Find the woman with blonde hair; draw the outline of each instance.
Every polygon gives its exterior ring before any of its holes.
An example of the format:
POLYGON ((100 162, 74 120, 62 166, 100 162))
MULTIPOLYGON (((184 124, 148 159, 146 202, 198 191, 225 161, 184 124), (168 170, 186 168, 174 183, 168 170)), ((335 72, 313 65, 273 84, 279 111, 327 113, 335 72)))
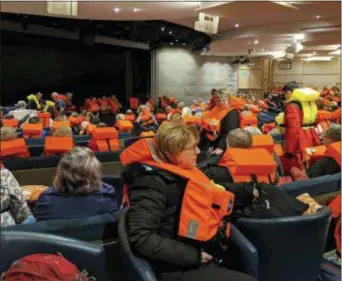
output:
POLYGON ((232 130, 240 127, 240 121, 239 112, 237 108, 231 106, 230 104, 232 96, 224 89, 219 89, 213 94, 215 106, 206 116, 203 123, 203 129, 204 133, 201 142, 201 147, 204 151, 208 147, 213 149, 213 154, 217 155, 221 155, 225 151, 226 147, 226 140, 228 133, 232 130), (215 127, 213 130, 213 126, 215 127))
POLYGON ((53 186, 41 194, 36 205, 34 215, 38 221, 42 221, 58 219, 84 218, 97 215, 106 214, 112 214, 119 208, 115 198, 115 190, 113 186, 106 184, 101 181, 102 177, 101 164, 90 149, 83 147, 76 147, 63 156, 59 162, 53 186))
MULTIPOLYGON (((121 162, 124 167, 123 177, 127 186, 124 203, 129 204, 127 225, 128 239, 133 251, 149 260, 159 281, 253 281, 254 279, 241 273, 233 271, 214 262, 217 257, 197 235, 202 229, 207 227, 208 223, 199 223, 196 219, 188 218, 186 214, 193 215, 193 207, 202 209, 197 211, 207 214, 216 213, 214 209, 207 209, 208 204, 197 204, 196 200, 211 200, 216 195, 221 199, 217 201, 217 209, 226 210, 214 217, 220 221, 224 212, 227 217, 230 208, 218 202, 225 202, 232 194, 217 186, 208 179, 196 166, 197 155, 199 151, 198 147, 199 135, 196 129, 181 122, 163 122, 153 139, 142 139, 134 143, 120 154, 121 162), (200 194, 194 197, 190 195, 196 191, 200 194)), ((215 226, 212 233, 215 237, 220 232, 215 226)), ((223 243, 227 239, 219 240, 223 243)), ((209 220, 208 215, 204 221, 209 220)))

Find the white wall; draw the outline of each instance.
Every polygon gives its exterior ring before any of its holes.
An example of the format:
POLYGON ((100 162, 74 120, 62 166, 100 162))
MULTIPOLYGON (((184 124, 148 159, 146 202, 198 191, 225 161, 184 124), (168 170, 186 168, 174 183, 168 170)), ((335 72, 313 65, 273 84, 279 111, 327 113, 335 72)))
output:
POLYGON ((285 83, 293 80, 301 84, 301 86, 316 87, 320 89, 326 86, 330 87, 335 85, 339 86, 341 82, 340 75, 340 58, 335 58, 331 61, 327 62, 309 62, 301 60, 296 60, 292 61, 292 65, 291 69, 287 70, 279 69, 279 61, 275 61, 274 65, 274 69, 273 82, 274 86, 281 86, 285 83))
POLYGON ((230 65, 231 58, 227 57, 204 56, 196 55, 184 49, 172 48, 163 48, 156 51, 156 90, 157 96, 166 95, 173 96, 187 104, 191 104, 193 100, 200 97, 206 100, 210 99, 210 90, 213 88, 226 88, 230 91, 237 92, 237 70, 230 65))

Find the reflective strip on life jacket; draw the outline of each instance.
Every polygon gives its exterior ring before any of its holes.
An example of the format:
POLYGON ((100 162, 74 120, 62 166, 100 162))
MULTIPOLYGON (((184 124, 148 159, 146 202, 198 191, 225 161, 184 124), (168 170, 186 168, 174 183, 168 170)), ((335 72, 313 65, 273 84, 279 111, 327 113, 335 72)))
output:
POLYGON ((141 137, 145 137, 143 138, 149 137, 150 138, 155 136, 155 133, 153 131, 149 131, 147 132, 143 132, 138 136, 141 137))
POLYGON ((341 142, 334 142, 336 143, 332 143, 328 146, 326 151, 326 155, 333 158, 338 164, 341 168, 341 142))
POLYGON ((23 131, 23 134, 24 138, 40 138, 42 134, 43 126, 42 124, 34 124, 24 123, 22 127, 23 131))
POLYGON ((70 122, 68 121, 54 121, 52 127, 52 132, 55 132, 57 128, 66 127, 70 127, 70 122))
POLYGON ((162 122, 168 119, 167 118, 167 117, 165 113, 157 113, 156 115, 156 119, 158 122, 162 122))
POLYGON ((251 175, 256 175, 258 182, 274 183, 275 181, 276 162, 275 162, 273 157, 266 149, 260 148, 239 149, 237 148, 228 148, 221 159, 219 165, 227 168, 233 178, 234 182, 248 182, 252 181, 251 175))
MULTIPOLYGON (((134 162, 138 162, 142 164, 158 168, 179 176, 188 180, 184 193, 181 208, 178 235, 184 237, 200 241, 207 241, 213 238, 219 232, 221 227, 224 228, 223 236, 229 237, 230 231, 230 224, 225 222, 225 218, 231 214, 233 207, 235 198, 234 194, 218 187, 196 167, 190 170, 186 170, 174 165, 162 161, 157 155, 154 146, 152 139, 141 139, 133 144, 121 153, 120 157, 122 165, 127 165, 134 162)), ((124 193, 127 194, 127 187, 124 193)), ((124 197, 128 200, 128 195, 124 197)))
POLYGON ((129 100, 130 108, 133 109, 137 109, 139 104, 139 99, 137 98, 130 98, 129 100))
POLYGON ((274 152, 274 141, 271 135, 267 134, 268 135, 256 135, 252 137, 252 148, 263 148, 267 150, 272 156, 274 152))
POLYGON ((18 128, 18 123, 20 122, 16 119, 2 119, 3 126, 5 127, 9 127, 18 128))
POLYGON ((50 126, 50 124, 51 114, 46 112, 42 113, 38 113, 38 116, 40 120, 42 125, 43 125, 43 128, 46 128, 50 126))
POLYGON ((136 119, 134 114, 126 114, 125 116, 125 120, 127 120, 131 122, 134 122, 135 120, 136 119))
POLYGON ((120 146, 118 138, 118 132, 115 128, 111 127, 106 127, 108 128, 97 128, 93 130, 92 137, 96 142, 99 151, 115 151, 120 149, 120 146))
POLYGON ((251 113, 247 115, 243 114, 240 113, 240 128, 246 128, 250 126, 253 127, 257 127, 258 125, 258 121, 257 117, 253 114, 251 113))
POLYGON ((133 130, 133 125, 131 121, 125 120, 118 120, 115 125, 118 128, 119 132, 131 132, 132 128, 133 130))
POLYGON ((9 141, 0 141, 0 155, 1 157, 12 156, 22 158, 28 158, 30 157, 30 153, 27 147, 25 140, 22 138, 18 139, 17 139, 9 141))
POLYGON ((58 154, 63 154, 73 149, 74 145, 73 138, 71 137, 51 137, 49 136, 45 138, 44 148, 45 154, 46 156, 58 154))

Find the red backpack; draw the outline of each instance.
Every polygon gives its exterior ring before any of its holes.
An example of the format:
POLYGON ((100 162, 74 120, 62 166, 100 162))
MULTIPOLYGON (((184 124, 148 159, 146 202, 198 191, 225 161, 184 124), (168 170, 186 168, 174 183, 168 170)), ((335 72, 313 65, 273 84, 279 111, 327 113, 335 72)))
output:
POLYGON ((81 273, 76 266, 60 255, 54 254, 33 254, 24 257, 13 263, 7 272, 3 273, 1 277, 3 281, 88 281, 95 280, 94 278, 88 277, 87 278, 88 274, 84 269, 81 273))

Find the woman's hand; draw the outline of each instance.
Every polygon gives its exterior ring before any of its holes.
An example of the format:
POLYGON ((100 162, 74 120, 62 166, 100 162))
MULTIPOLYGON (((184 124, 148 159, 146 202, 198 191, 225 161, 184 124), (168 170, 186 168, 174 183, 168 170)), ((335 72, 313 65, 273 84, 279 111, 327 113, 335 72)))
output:
POLYGON ((204 264, 209 263, 213 258, 212 256, 205 252, 201 252, 201 262, 204 264))

